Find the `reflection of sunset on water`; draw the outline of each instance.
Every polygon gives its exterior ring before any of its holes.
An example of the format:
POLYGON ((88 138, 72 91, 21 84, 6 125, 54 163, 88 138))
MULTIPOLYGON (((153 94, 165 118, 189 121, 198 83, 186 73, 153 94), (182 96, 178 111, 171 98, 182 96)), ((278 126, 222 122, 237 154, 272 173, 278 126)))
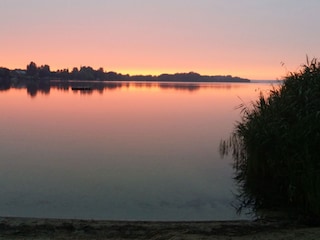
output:
POLYGON ((244 101, 249 102, 257 98, 259 90, 271 88, 269 84, 241 83, 213 83, 207 84, 114 82, 102 89, 100 85, 95 86, 101 91, 93 90, 88 92, 74 91, 70 88, 54 86, 44 93, 39 92, 31 98, 25 89, 11 89, 0 92, 0 106, 2 113, 0 120, 0 155, 1 159, 0 182, 5 185, 0 188, 0 210, 3 214, 12 216, 114 219, 167 220, 216 220, 247 218, 243 216, 237 216, 230 204, 234 196, 230 192, 234 189, 230 159, 221 160, 218 150, 219 141, 229 135, 235 122, 240 116, 235 107, 244 101), (22 201, 14 202, 21 194, 24 196, 22 201), (46 201, 45 209, 37 202, 46 201))

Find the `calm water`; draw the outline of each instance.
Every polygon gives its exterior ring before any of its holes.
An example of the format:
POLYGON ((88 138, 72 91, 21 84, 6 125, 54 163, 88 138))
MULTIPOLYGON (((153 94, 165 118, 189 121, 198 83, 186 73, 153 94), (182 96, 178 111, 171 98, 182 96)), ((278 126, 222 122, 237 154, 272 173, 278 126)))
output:
POLYGON ((50 91, 28 94, 26 89, 12 89, 0 92, 0 216, 106 219, 121 220, 226 220, 244 218, 247 216, 237 216, 231 204, 234 199, 235 188, 232 178, 231 159, 221 159, 218 150, 220 140, 227 137, 240 116, 235 107, 243 102, 247 103, 257 98, 260 90, 264 91, 271 88, 271 84, 245 83, 176 84, 172 84, 113 83, 90 93, 50 87, 50 91))

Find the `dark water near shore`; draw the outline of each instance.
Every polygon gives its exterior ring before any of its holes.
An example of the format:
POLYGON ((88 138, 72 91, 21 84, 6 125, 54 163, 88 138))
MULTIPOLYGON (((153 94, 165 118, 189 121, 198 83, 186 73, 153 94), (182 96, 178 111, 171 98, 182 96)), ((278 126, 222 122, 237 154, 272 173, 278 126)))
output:
POLYGON ((234 108, 243 102, 248 103, 257 98, 260 92, 271 88, 270 83, 244 83, 168 84, 120 83, 115 87, 108 87, 98 90, 82 92, 51 87, 49 91, 28 95, 26 89, 12 89, 0 92, 0 216, 7 216, 102 219, 121 220, 230 220, 248 217, 238 216, 231 205, 236 191, 232 178, 231 158, 221 159, 218 150, 220 140, 229 136, 236 120, 240 118, 239 110, 234 108))

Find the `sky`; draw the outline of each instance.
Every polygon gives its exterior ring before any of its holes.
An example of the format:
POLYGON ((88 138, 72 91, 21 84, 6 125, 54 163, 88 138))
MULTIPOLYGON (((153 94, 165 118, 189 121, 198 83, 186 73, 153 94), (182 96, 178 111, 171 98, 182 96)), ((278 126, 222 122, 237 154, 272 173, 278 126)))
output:
POLYGON ((306 63, 306 55, 311 59, 320 57, 320 32, 318 27, 320 0, 163 0, 159 1, 153 0, 0 0, 0 66, 12 69, 19 68, 25 69, 32 60, 38 65, 48 64, 52 70, 85 66, 91 66, 95 69, 103 67, 105 71, 114 71, 125 74, 146 74, 157 75, 162 73, 195 72, 205 75, 229 75, 258 80, 269 80, 280 79, 292 71, 297 71, 302 64, 306 63))

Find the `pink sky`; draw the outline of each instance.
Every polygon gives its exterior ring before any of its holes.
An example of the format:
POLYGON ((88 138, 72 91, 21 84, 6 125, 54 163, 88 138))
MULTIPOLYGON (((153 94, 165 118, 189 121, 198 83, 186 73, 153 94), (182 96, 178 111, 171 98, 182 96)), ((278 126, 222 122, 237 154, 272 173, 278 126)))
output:
POLYGON ((52 70, 84 66, 102 67, 106 70, 132 74, 154 74, 196 71, 202 74, 217 75, 231 75, 254 79, 278 79, 286 75, 287 71, 295 71, 304 63, 307 55, 311 58, 320 56, 320 31, 316 30, 320 1, 316 0, 301 1, 295 0, 223 0, 164 0, 160 1, 140 0, 119 0, 115 1, 93 0, 57 0, 53 1, 35 0, 0 0, 0 66, 15 68, 25 68, 30 61, 35 61, 38 65, 49 64, 52 70))

